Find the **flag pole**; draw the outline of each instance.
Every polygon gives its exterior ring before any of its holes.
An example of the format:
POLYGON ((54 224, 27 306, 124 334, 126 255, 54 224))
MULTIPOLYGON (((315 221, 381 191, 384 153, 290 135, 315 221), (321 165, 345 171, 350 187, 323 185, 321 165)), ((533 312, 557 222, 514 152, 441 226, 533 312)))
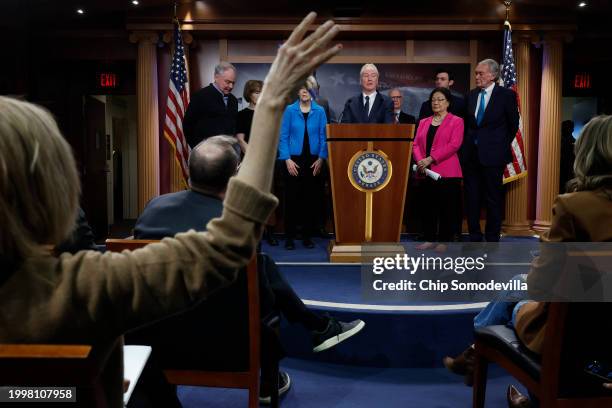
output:
POLYGON ((507 25, 509 30, 511 30, 511 25, 509 21, 509 15, 512 2, 511 0, 504 0, 504 3, 503 1, 506 11, 506 13, 504 25, 506 26, 507 25))

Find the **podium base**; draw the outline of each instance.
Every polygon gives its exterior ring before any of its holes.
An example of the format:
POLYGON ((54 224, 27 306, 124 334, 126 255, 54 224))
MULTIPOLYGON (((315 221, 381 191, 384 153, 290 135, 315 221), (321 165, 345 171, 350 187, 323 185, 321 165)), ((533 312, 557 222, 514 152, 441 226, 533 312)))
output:
POLYGON ((391 257, 397 254, 404 254, 405 252, 403 245, 396 243, 380 243, 358 244, 337 244, 333 240, 330 244, 330 263, 371 263, 373 258, 378 257, 391 257))

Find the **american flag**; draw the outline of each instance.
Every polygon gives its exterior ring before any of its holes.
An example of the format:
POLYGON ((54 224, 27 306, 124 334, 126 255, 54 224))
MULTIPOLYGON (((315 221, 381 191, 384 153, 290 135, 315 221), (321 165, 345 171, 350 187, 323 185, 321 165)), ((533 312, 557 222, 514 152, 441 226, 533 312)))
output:
POLYGON ((504 32, 504 37, 502 66, 501 77, 504 87, 514 90, 516 94, 519 113, 519 127, 511 145, 513 161, 507 165, 504 172, 503 182, 508 183, 526 175, 527 174, 526 159, 524 154, 523 133, 523 127, 521 111, 520 98, 517 85, 517 74, 513 54, 510 23, 506 22, 504 32))
POLYGON ((177 162, 181 169, 185 185, 187 185, 188 175, 188 160, 190 149, 184 137, 182 125, 185 112, 189 103, 189 89, 182 36, 178 21, 174 21, 174 51, 171 65, 168 95, 164 127, 164 136, 172 146, 175 152, 175 157, 177 162))

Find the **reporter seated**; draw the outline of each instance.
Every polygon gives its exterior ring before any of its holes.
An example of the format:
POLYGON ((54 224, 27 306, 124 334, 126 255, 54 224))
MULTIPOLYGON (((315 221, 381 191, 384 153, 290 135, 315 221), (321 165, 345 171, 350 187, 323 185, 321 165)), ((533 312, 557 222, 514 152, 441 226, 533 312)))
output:
MULTIPOLYGON (((543 242, 605 242, 612 241, 612 116, 597 116, 587 123, 575 145, 576 156, 574 164, 575 178, 568 183, 568 193, 558 196, 553 207, 553 216, 550 229, 540 237, 543 242)), ((516 298, 516 301, 492 301, 474 319, 475 328, 493 325, 508 325, 516 330, 517 336, 528 349, 537 355, 542 354, 544 341, 548 303, 525 299, 526 293, 500 293, 500 299, 516 298)), ((559 276, 559 261, 555 262, 551 251, 543 251, 533 264, 529 274, 516 277, 525 280, 528 284, 530 293, 553 288, 559 276)), ((588 326, 597 327, 606 322, 593 313, 595 307, 605 317, 610 309, 609 303, 574 303, 572 306, 582 315, 580 326, 585 330, 576 330, 583 335, 588 332, 588 326)), ((473 377, 474 363, 474 349, 471 345, 461 355, 454 358, 446 357, 443 363, 450 371, 465 376, 466 384, 471 385, 473 377)), ((574 350, 574 358, 578 361, 578 354, 595 353, 599 358, 612 360, 609 347, 602 345, 602 340, 593 338, 583 338, 581 343, 584 349, 574 350)), ((521 395, 512 385, 507 392, 509 407, 531 407, 529 399, 521 395)), ((577 381, 581 381, 581 386, 589 387, 587 379, 579 378, 582 373, 576 372, 577 381)), ((597 385, 598 390, 602 389, 601 385, 597 385)))
POLYGON ((315 32, 304 38, 317 14, 311 13, 293 32, 285 44, 281 46, 268 75, 253 121, 252 144, 238 173, 229 184, 221 217, 210 221, 206 232, 187 232, 138 250, 103 254, 93 251, 81 251, 74 255, 54 256, 50 249, 65 239, 72 230, 77 214, 80 186, 74 157, 51 115, 41 107, 0 96, 0 237, 0 343, 58 343, 91 344, 96 355, 107 361, 102 375, 107 405, 114 408, 123 407, 123 377, 121 349, 116 339, 127 331, 188 308, 234 281, 238 273, 250 260, 265 223, 278 201, 269 193, 283 107, 297 85, 319 65, 338 53, 340 46, 328 46, 339 30, 331 21, 321 25, 315 32))
MULTIPOLYGON (((238 281, 201 304, 194 310, 132 333, 127 338, 127 342, 151 344, 163 366, 178 367, 184 365, 217 369, 227 369, 243 367, 248 361, 248 354, 243 339, 247 338, 246 303, 246 283, 245 274, 241 274, 238 281)), ((192 229, 205 231, 208 221, 221 215, 228 182, 237 171, 240 161, 240 145, 236 138, 228 136, 214 136, 198 144, 192 151, 189 158, 190 189, 157 197, 149 202, 136 222, 134 233, 135 239, 159 239, 192 229)), ((264 321, 267 316, 281 313, 292 323, 303 324, 312 334, 313 352, 325 351, 357 333, 366 325, 360 319, 349 323, 340 322, 332 317, 318 315, 307 308, 282 275, 273 260, 265 254, 259 254, 258 259, 261 316, 264 321)), ((262 371, 267 374, 284 355, 280 342, 276 334, 267 325, 262 324, 262 371)), ((279 392, 285 392, 291 383, 287 373, 280 373, 279 392)), ((262 375, 262 402, 268 402, 270 391, 263 380, 270 377, 262 375)))

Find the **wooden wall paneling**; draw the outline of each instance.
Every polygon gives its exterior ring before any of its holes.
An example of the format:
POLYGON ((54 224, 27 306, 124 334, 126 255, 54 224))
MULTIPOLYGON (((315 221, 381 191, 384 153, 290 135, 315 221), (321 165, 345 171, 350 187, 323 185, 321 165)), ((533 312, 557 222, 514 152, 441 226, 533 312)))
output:
POLYGON ((456 57, 461 56, 465 57, 470 55, 470 42, 463 40, 455 41, 457 40, 419 40, 414 42, 414 55, 419 57, 428 56, 433 57, 431 56, 445 57, 454 56, 456 57))
POLYGON ((219 63, 220 55, 220 42, 217 40, 211 40, 197 39, 195 47, 191 49, 189 61, 190 65, 190 87, 192 94, 196 91, 212 82, 214 74, 214 66, 219 63))
POLYGON ((406 49, 405 53, 406 55, 406 61, 410 63, 414 61, 414 50, 415 46, 414 44, 414 40, 406 40, 406 45, 405 43, 406 49))
MULTIPOLYGON (((475 33, 502 32, 503 26, 501 22, 492 24, 402 24, 338 24, 342 32, 349 34, 353 32, 361 33, 366 32, 379 32, 404 34, 413 32, 430 33, 446 32, 451 33, 462 33, 471 32, 475 33)), ((181 29, 185 31, 196 31, 216 33, 221 32, 279 32, 281 36, 286 36, 295 28, 296 24, 272 23, 268 24, 243 22, 245 23, 181 23, 181 29)), ((513 24, 513 31, 576 31, 577 27, 575 24, 518 24, 513 24)), ((164 31, 173 29, 172 24, 164 23, 128 23, 125 28, 130 31, 141 30, 164 31)))
POLYGON ((474 72, 476 68, 478 61, 478 40, 470 40, 470 89, 475 88, 475 79, 474 72))
POLYGON ((278 49, 282 44, 284 40, 249 40, 227 39, 227 53, 228 57, 232 58, 240 56, 275 56, 278 49))
POLYGON ((219 42, 219 60, 222 61, 228 61, 228 40, 226 39, 220 39, 219 42))

